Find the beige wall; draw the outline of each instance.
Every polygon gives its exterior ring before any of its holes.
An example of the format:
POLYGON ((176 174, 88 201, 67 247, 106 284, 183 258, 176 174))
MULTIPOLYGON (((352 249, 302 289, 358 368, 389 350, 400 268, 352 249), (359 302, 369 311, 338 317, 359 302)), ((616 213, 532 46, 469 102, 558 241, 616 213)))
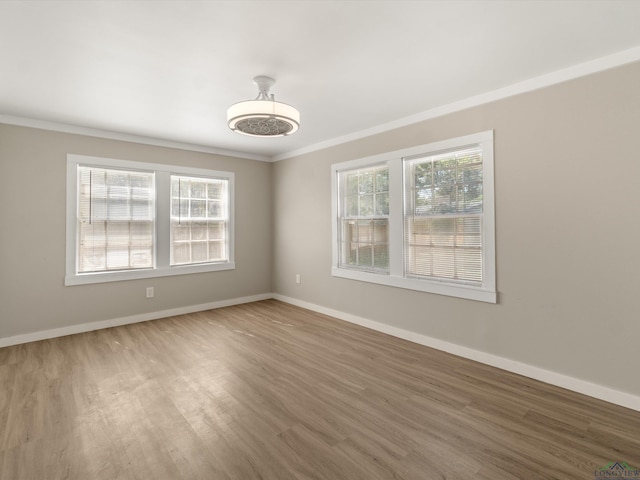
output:
POLYGON ((640 63, 636 63, 349 143, 275 163, 273 172, 274 244, 273 291, 280 294, 626 392, 640 396, 638 376, 640 333, 638 302, 640 291, 640 146, 640 63), (491 129, 495 131, 496 224, 498 305, 490 304, 387 287, 331 277, 330 164, 491 129), (295 273, 302 274, 302 284, 295 284, 295 273))
POLYGON ((188 151, 5 125, 0 125, 0 218, 2 222, 0 237, 0 338, 102 320, 108 320, 270 292, 271 281, 272 221, 269 201, 271 194, 271 167, 269 163, 188 151), (65 287, 65 204, 66 158, 68 153, 214 169, 235 172, 236 191, 235 200, 236 270, 149 279, 65 287), (155 299, 145 299, 146 286, 155 286, 155 299))

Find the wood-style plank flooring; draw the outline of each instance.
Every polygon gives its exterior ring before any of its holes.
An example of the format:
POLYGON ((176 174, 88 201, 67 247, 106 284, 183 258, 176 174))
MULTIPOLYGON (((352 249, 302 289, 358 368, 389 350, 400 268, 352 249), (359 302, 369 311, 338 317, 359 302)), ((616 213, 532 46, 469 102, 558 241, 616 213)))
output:
POLYGON ((613 405, 275 301, 270 300, 0 349, 0 479, 79 479, 333 480, 528 479, 594 480, 594 471, 615 460, 640 467, 640 413, 613 405))

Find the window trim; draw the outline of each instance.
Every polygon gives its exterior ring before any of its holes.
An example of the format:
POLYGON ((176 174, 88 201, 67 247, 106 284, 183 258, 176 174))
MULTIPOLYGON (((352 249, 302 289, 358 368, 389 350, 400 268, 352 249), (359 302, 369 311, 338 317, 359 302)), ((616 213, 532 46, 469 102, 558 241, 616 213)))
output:
POLYGON ((331 168, 332 174, 331 186, 332 190, 332 276, 395 287, 492 303, 497 303, 495 268, 495 211, 493 130, 468 135, 334 164, 331 168), (482 240, 483 248, 483 282, 480 286, 457 283, 442 279, 409 277, 405 275, 404 256, 404 169, 405 159, 419 155, 430 155, 467 148, 477 146, 483 149, 483 218, 482 240), (339 194, 338 175, 342 171, 368 167, 387 163, 389 171, 389 273, 377 273, 341 267, 339 263, 339 194))
POLYGON ((235 176, 233 172, 228 172, 173 165, 141 162, 72 154, 67 154, 66 214, 66 272, 64 281, 66 286, 151 278, 235 269, 234 246, 234 233, 235 223, 234 208, 235 176), (78 191, 77 170, 78 165, 97 167, 155 172, 155 204, 156 212, 154 238, 154 267, 144 269, 81 273, 76 272, 78 233, 76 228, 78 191), (229 210, 228 247, 229 257, 227 261, 170 266, 170 175, 189 175, 205 177, 221 178, 229 181, 229 210))

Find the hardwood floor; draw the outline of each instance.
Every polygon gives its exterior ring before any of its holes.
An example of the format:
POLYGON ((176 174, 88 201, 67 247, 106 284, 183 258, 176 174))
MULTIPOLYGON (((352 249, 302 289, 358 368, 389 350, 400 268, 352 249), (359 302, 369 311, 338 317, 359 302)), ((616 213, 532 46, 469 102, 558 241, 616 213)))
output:
POLYGON ((594 471, 616 460, 640 468, 640 412, 633 411, 272 300, 259 302, 0 349, 0 479, 172 479, 366 480, 387 479, 569 479, 594 480, 594 471))

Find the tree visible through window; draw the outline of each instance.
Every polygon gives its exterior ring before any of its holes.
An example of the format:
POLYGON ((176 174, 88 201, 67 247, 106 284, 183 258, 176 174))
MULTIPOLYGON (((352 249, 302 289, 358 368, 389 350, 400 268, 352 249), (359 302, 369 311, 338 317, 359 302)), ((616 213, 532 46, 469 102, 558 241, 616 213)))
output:
POLYGON ((493 181, 493 131, 487 131, 332 165, 332 205, 333 223, 332 276, 494 303, 496 302, 494 186, 493 181))
POLYGON ((407 195, 405 202, 405 266, 407 275, 441 278, 478 283, 482 282, 482 222, 483 202, 482 149, 476 148, 456 152, 405 160, 405 191, 407 195))

